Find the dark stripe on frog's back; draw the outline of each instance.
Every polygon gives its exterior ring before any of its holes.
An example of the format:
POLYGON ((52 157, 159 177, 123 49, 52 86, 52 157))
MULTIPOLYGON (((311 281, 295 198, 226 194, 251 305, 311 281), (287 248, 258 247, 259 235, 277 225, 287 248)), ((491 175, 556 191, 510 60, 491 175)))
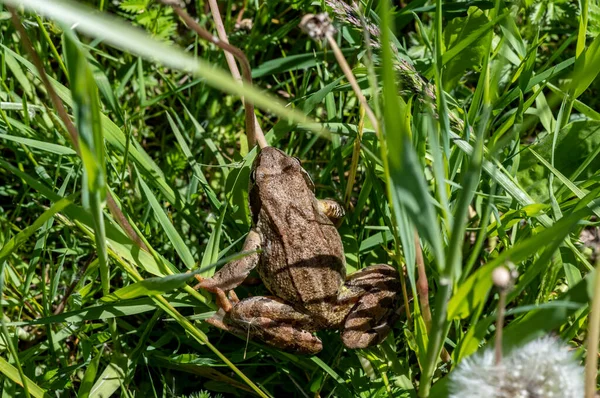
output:
MULTIPOLYGON (((282 218, 272 214, 268 215, 273 224, 269 229, 279 236, 264 237, 271 241, 270 247, 265 250, 259 271, 270 291, 281 298, 312 313, 323 313, 323 306, 328 306, 337 301, 338 292, 344 281, 345 269, 343 249, 339 234, 328 218, 319 212, 314 196, 311 202, 277 203, 281 207, 274 213, 286 215, 282 218), (272 261, 280 257, 276 254, 283 255, 290 261, 291 268, 285 264, 276 264, 272 261), (282 235, 284 230, 289 232, 282 235)), ((299 195, 305 198, 309 196, 299 195)))

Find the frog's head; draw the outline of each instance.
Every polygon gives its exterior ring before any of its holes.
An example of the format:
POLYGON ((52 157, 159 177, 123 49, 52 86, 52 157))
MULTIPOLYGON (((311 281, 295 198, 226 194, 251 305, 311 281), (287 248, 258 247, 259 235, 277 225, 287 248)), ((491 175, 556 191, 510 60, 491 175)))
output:
POLYGON ((255 186, 263 186, 268 182, 271 190, 277 188, 286 190, 298 188, 297 184, 305 184, 306 188, 314 192, 314 185, 308 173, 302 167, 299 159, 294 157, 289 156, 282 151, 274 147, 268 146, 260 151, 253 163, 250 176, 250 186, 251 190, 255 186), (274 182, 276 185, 270 185, 274 182))

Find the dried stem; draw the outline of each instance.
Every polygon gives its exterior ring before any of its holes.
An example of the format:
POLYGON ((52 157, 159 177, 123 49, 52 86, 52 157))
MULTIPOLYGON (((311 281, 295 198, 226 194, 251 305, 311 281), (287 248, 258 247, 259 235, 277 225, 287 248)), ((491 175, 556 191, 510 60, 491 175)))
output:
MULTIPOLYGON (((223 23, 218 5, 216 0, 209 0, 209 4, 217 32, 219 38, 222 42, 229 43, 227 34, 223 23)), ((241 76, 234 57, 232 53, 225 51, 225 57, 230 71, 233 77, 237 80, 242 80, 241 76)))
MULTIPOLYGON (((71 120, 64 105, 54 89, 46 73, 42 62, 31 42, 28 35, 20 21, 19 16, 11 6, 5 5, 11 14, 11 18, 13 23, 20 35, 24 47, 29 54, 32 60, 34 65, 38 71, 43 84, 50 98, 53 105, 66 128, 74 148, 80 157, 80 152, 78 139, 79 135, 76 127, 71 120)), ((117 222, 127 234, 131 240, 137 244, 142 249, 147 250, 147 249, 126 218, 119 207, 115 203, 112 192, 107 188, 107 201, 109 210, 117 222)))
POLYGON ((427 331, 430 331, 432 322, 431 310, 429 300, 429 289, 423 256, 418 233, 415 228, 414 234, 414 238, 416 253, 416 261, 418 276, 416 283, 416 288, 419 299, 420 308, 427 331))
POLYGON ((506 289, 500 289, 499 295, 498 312, 496 322, 495 345, 495 362, 498 366, 502 360, 502 342, 503 328, 505 315, 506 295, 506 289))
MULTIPOLYGON (((250 65, 248 60, 244 53, 240 49, 213 35, 198 24, 178 3, 162 0, 163 4, 171 6, 180 18, 185 22, 187 26, 195 32, 203 39, 217 46, 223 50, 233 55, 239 61, 242 71, 242 75, 244 83, 251 87, 252 82, 250 65)), ((258 145, 263 148, 268 145, 261 130, 259 135, 255 127, 255 120, 254 105, 249 101, 243 101, 245 110, 245 123, 249 146, 253 147, 258 141, 258 145)))
POLYGON ((504 322, 507 293, 511 288, 518 275, 511 262, 508 265, 511 271, 504 266, 500 266, 493 270, 492 275, 492 281, 499 291, 499 298, 496 322, 495 347, 495 362, 498 366, 502 361, 502 338, 504 322))
POLYGON ((379 135, 379 123, 362 92, 350 67, 337 43, 333 37, 336 31, 327 13, 315 14, 306 14, 302 19, 299 25, 302 30, 315 40, 326 40, 333 52, 336 59, 357 97, 359 101, 377 134, 379 135))
MULTIPOLYGON (((421 247, 420 240, 417 230, 415 228, 414 237, 416 253, 416 261, 418 277, 416 284, 416 288, 419 299, 421 312, 428 333, 430 332, 432 323, 432 318, 429 300, 429 290, 422 249, 421 247)), ((442 346, 440 357, 443 362, 450 362, 451 358, 446 348, 442 346)))
POLYGON ((361 105, 359 112, 359 122, 358 126, 356 139, 354 141, 352 157, 351 164, 348 177, 344 200, 344 206, 347 210, 350 205, 350 200, 356 177, 359 160, 364 127, 364 122, 365 110, 361 105))
POLYGON ((600 257, 596 264, 596 269, 594 287, 594 292, 591 307, 589 321, 587 341, 587 351, 585 367, 585 398, 594 398, 596 395, 596 390, 598 370, 598 354, 600 334, 600 257))
POLYGON ((28 35, 20 21, 19 17, 13 7, 8 5, 4 6, 9 10, 13 24, 19 33, 24 47, 32 59, 33 63, 38 71, 43 84, 46 88, 51 100, 59 115, 59 116, 65 125, 74 147, 77 153, 80 154, 77 129, 71 121, 62 102, 56 93, 46 73, 42 62, 34 48, 30 40, 28 35))
POLYGON ((326 37, 330 47, 331 48, 338 63, 349 82, 359 101, 365 110, 366 114, 378 136, 380 133, 378 121, 361 90, 352 71, 336 41, 330 33, 326 37))
MULTIPOLYGON (((79 269, 74 280, 72 282, 67 288, 61 301, 52 314, 56 315, 61 314, 63 311, 69 298, 81 280, 82 277, 85 273, 89 267, 92 262, 88 261, 83 267, 79 269)), ((93 262, 98 262, 97 257, 93 262)))
MULTIPOLYGON (((225 43, 229 43, 227 34, 223 23, 218 5, 216 0, 209 0, 209 4, 219 39, 225 43)), ((235 79, 241 81, 242 79, 234 57, 229 51, 225 51, 225 56, 230 72, 235 79)), ((264 147, 261 143, 261 136, 264 140, 264 133, 254 113, 251 114, 254 120, 254 125, 257 139, 261 148, 264 147)), ((241 101, 244 101, 243 97, 241 101)), ((264 142, 265 146, 266 142, 264 142)))

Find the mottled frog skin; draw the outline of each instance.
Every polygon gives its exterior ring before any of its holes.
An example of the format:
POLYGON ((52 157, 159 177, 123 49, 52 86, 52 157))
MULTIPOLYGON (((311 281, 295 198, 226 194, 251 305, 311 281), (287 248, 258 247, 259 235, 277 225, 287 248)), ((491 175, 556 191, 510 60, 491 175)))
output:
POLYGON ((298 160, 273 147, 266 147, 257 155, 252 168, 249 195, 250 207, 254 225, 244 244, 243 251, 261 251, 227 264, 212 277, 201 281, 200 286, 217 294, 220 311, 208 321, 215 326, 242 336, 258 340, 284 350, 313 355, 322 349, 322 342, 312 333, 322 329, 340 329, 343 342, 348 348, 365 348, 379 343, 388 335, 395 317, 400 285, 397 271, 390 266, 381 264, 368 267, 346 277, 345 258, 341 238, 334 224, 342 218, 345 212, 335 201, 315 199, 313 182, 298 160), (240 285, 254 267, 273 296, 248 298, 238 301, 232 289, 240 285))

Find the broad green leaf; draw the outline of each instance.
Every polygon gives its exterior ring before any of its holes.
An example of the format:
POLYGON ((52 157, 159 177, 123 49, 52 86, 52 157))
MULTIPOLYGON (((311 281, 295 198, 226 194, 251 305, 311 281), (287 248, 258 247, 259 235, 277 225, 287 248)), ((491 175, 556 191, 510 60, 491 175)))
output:
POLYGON ((459 286, 449 303, 448 308, 448 320, 468 317, 472 312, 481 302, 486 300, 492 285, 491 275, 493 270, 508 261, 517 264, 535 254, 541 249, 557 242, 562 242, 567 235, 571 230, 589 211, 583 210, 562 218, 551 227, 546 229, 534 236, 522 242, 517 243, 509 249, 503 252, 493 260, 479 269, 459 286))
POLYGON ((31 84, 29 80, 13 56, 13 54, 5 53, 4 56, 4 61, 8 67, 11 71, 17 81, 27 95, 30 96, 33 94, 33 89, 31 84))
POLYGON ((99 193, 101 202, 105 199, 106 191, 106 178, 103 131, 101 124, 98 91, 91 69, 76 37, 70 30, 66 29, 64 35, 66 65, 68 69, 76 123, 79 136, 79 148, 84 167, 85 177, 87 189, 90 194, 99 193))
MULTIPOLYGON (((478 38, 477 41, 465 47, 460 51, 459 56, 455 56, 446 63, 443 76, 444 88, 448 90, 456 85, 456 83, 463 75, 465 70, 478 68, 485 54, 488 50, 487 46, 488 38, 492 31, 486 30, 483 35, 478 38)), ((482 10, 478 9, 472 9, 465 18, 454 18, 448 23, 444 30, 444 38, 445 46, 448 50, 445 54, 453 54, 454 47, 458 46, 462 46, 462 42, 467 39, 469 35, 488 24, 489 20, 482 10)))
MULTIPOLYGON (((49 325, 63 323, 75 323, 98 320, 103 320, 125 316, 134 315, 156 310, 158 305, 150 298, 146 297, 130 300, 91 306, 77 310, 64 313, 36 319, 30 321, 14 322, 7 323, 7 326, 49 325)), ((192 307, 197 306, 197 303, 191 300, 190 297, 182 294, 165 296, 173 307, 192 307)))
MULTIPOLYGON (((589 86, 596 78, 600 70, 597 65, 600 63, 600 36, 596 36, 596 37, 584 52, 578 56, 575 62, 575 68, 571 77, 571 83, 570 90, 573 94, 573 98, 577 98, 586 91, 589 86)), ((580 42, 578 39, 578 47, 580 42)))
POLYGON ((72 90, 75 118, 78 135, 79 154, 83 162, 82 195, 84 208, 90 211, 93 219, 94 235, 99 263, 101 281, 103 293, 107 295, 110 290, 110 273, 106 243, 106 235, 103 211, 106 198, 106 176, 104 139, 100 115, 100 102, 97 87, 89 64, 77 38, 73 32, 66 28, 64 35, 65 62, 69 72, 69 79, 72 90))
POLYGON ((346 397, 351 397, 352 395, 348 389, 346 385, 346 381, 334 370, 328 365, 316 356, 310 357, 311 361, 318 365, 322 369, 336 382, 339 389, 339 396, 346 397))
POLYGON ((465 32, 458 37, 454 45, 443 54, 442 59, 442 64, 446 65, 454 58, 460 54, 466 49, 472 46, 476 41, 481 40, 483 41, 482 37, 486 34, 500 21, 505 17, 502 15, 497 17, 493 20, 485 24, 482 24, 480 19, 476 19, 471 26, 468 26, 465 32))
POLYGON ((124 300, 137 298, 143 296, 151 296, 166 293, 184 286, 189 279, 193 277, 193 273, 185 273, 181 274, 177 274, 164 277, 157 277, 145 279, 139 282, 133 283, 114 292, 102 298, 102 301, 107 302, 111 302, 119 300, 124 300))
POLYGON ((511 46, 516 52, 520 59, 524 59, 526 56, 526 52, 527 52, 525 43, 523 40, 516 21, 514 16, 506 10, 505 13, 505 18, 501 21, 500 26, 503 34, 507 39, 511 46))
POLYGON ((414 267, 415 252, 412 225, 416 226, 420 235, 431 247, 438 269, 444 268, 441 240, 431 197, 428 191, 421 163, 418 158, 411 141, 410 116, 410 107, 398 96, 393 65, 393 58, 390 47, 385 43, 389 41, 387 30, 384 25, 382 33, 383 64, 384 128, 383 128, 385 144, 382 148, 382 156, 386 158, 389 190, 396 222, 409 267, 414 267))
MULTIPOLYGON (((556 147, 554 163, 555 170, 566 176, 570 176, 572 181, 577 178, 590 178, 600 167, 600 160, 598 156, 600 144, 600 121, 582 120, 569 123, 559 131, 556 140, 556 147)), ((548 188, 546 167, 539 164, 540 160, 531 151, 522 151, 518 177, 522 185, 537 201, 544 201, 548 196, 548 188)), ((546 135, 531 147, 538 155, 545 159, 551 159, 553 135, 546 135)), ((558 193, 564 192, 567 187, 559 189, 558 193)))
POLYGON ((229 256, 223 258, 211 264, 198 269, 193 272, 189 272, 171 275, 164 277, 159 277, 144 279, 124 287, 102 298, 102 301, 109 302, 120 300, 132 299, 144 296, 153 296, 166 293, 183 286, 188 280, 196 275, 205 273, 207 271, 233 260, 239 259, 256 251, 250 252, 242 252, 229 256))
POLYGON ((123 357, 119 357, 118 354, 113 356, 113 360, 108 364, 91 389, 89 394, 89 398, 105 398, 110 397, 122 386, 126 385, 125 377, 127 373, 127 359, 123 357))
MULTIPOLYGON (((203 269, 213 263, 217 262, 219 254, 219 248, 221 240, 223 221, 227 211, 227 205, 223 205, 221 210, 222 212, 220 216, 214 226, 207 243, 205 249, 200 265, 200 268, 203 269)), ((208 271, 201 273, 201 276, 206 277, 211 277, 214 273, 214 268, 210 268, 208 271)))
POLYGON ((87 368, 81 381, 80 387, 78 391, 78 398, 88 398, 92 389, 96 375, 103 352, 103 348, 101 348, 100 352, 91 360, 87 368))
POLYGON ((76 152, 72 149, 68 147, 60 145, 17 136, 5 134, 0 134, 0 138, 5 139, 11 141, 20 143, 29 147, 56 154, 61 155, 76 155, 76 152))
POLYGON ((248 188, 248 183, 250 176, 251 167, 257 153, 256 147, 251 149, 240 164, 229 172, 226 182, 225 187, 226 192, 230 192, 227 199, 230 203, 228 207, 232 217, 239 223, 242 223, 242 229, 245 230, 250 227, 251 221, 251 216, 249 207, 248 188))
MULTIPOLYGON (((2 357, 0 357, 0 372, 8 378, 17 384, 22 387, 23 383, 18 370, 2 357)), ((45 390, 41 388, 35 383, 30 379, 26 377, 26 383, 28 387, 28 390, 31 395, 36 398, 49 398, 50 396, 45 390)))
POLYGON ((568 322, 570 316, 578 310, 584 307, 590 302, 590 298, 588 288, 594 284, 594 278, 595 274, 591 272, 580 282, 556 300, 566 305, 546 305, 529 312, 524 316, 511 322, 504 330, 503 335, 503 349, 508 350, 514 347, 517 347, 537 338, 541 337, 558 328, 568 322))
POLYGON ((415 305, 415 312, 413 316, 414 322, 414 332, 415 344, 417 349, 416 352, 419 363, 422 369, 424 363, 427 361, 427 355, 428 353, 427 348, 429 343, 428 334, 427 328, 420 309, 416 309, 415 305))
MULTIPOLYGON (((519 86, 524 93, 527 89, 527 85, 530 81, 533 75, 537 53, 537 50, 542 43, 542 40, 538 40, 538 36, 539 32, 536 32, 535 39, 528 50, 526 55, 518 71, 513 78, 513 82, 517 77, 519 81, 519 86)), ((514 22, 512 18, 509 20, 514 22)))

